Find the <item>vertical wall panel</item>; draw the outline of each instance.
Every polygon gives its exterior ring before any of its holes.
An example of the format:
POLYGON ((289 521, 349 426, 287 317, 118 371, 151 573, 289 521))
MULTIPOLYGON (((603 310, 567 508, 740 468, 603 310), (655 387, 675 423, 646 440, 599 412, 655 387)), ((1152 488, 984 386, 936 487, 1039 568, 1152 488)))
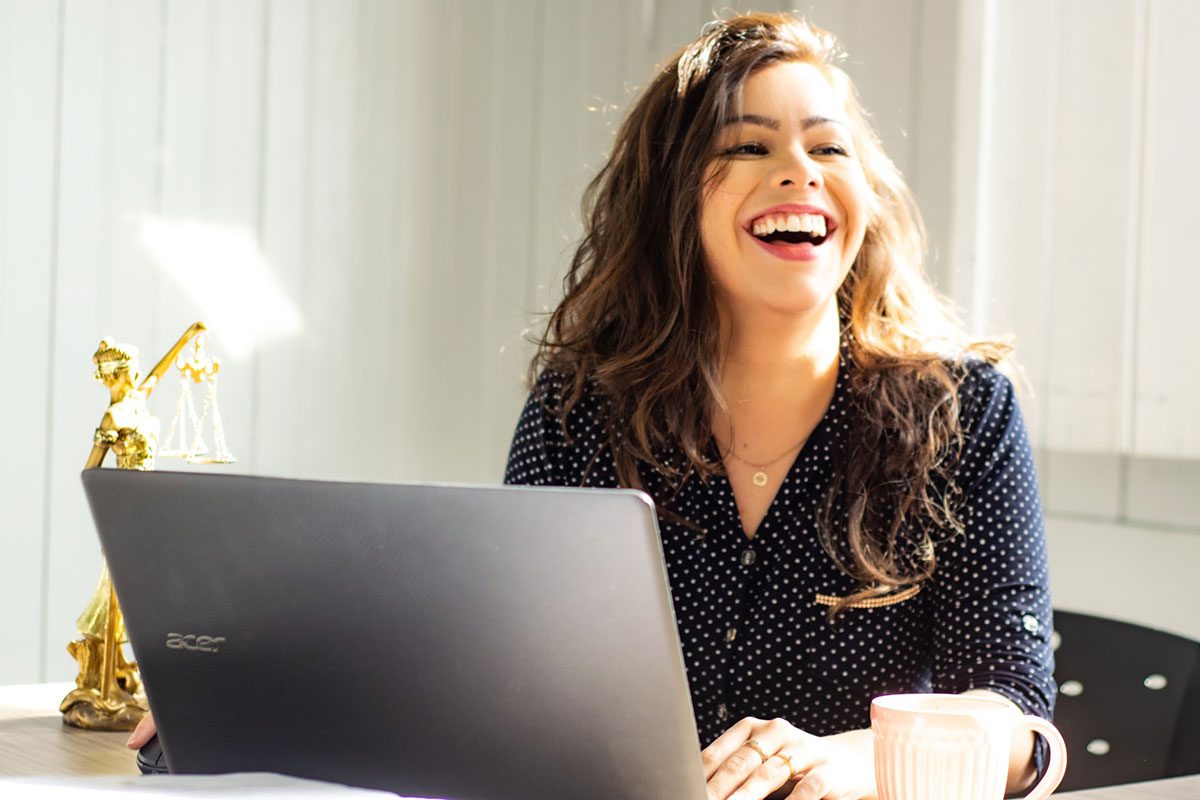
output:
POLYGON ((501 16, 500 40, 514 43, 497 65, 505 92, 492 95, 488 108, 491 152, 488 202, 490 231, 486 238, 493 250, 485 268, 486 296, 495 300, 487 306, 481 357, 485 368, 485 390, 481 395, 480 416, 487 421, 479 443, 480 479, 494 479, 503 474, 508 447, 519 409, 525 398, 524 377, 532 349, 526 342, 526 331, 532 320, 525 302, 524 281, 515 281, 512 276, 528 274, 534 259, 529 215, 533 204, 529 179, 538 154, 528 125, 538 107, 537 90, 542 46, 538 3, 528 2, 501 16))
POLYGON ((5 343, 0 395, 0 419, 5 420, 8 461, 16 466, 0 476, 0 508, 4 508, 3 553, 0 563, 0 592, 17 601, 4 603, 4 607, 20 611, 6 623, 6 646, 0 649, 0 684, 29 681, 39 672, 42 654, 43 547, 45 528, 49 404, 52 393, 49 343, 53 324, 55 177, 60 24, 58 4, 11 0, 0 0, 0 341, 5 343))
POLYGON ((920 0, 912 5, 917 16, 910 47, 916 58, 912 79, 913 104, 906 119, 909 127, 909 150, 907 160, 906 179, 920 206, 927 230, 929 253, 927 269, 933 282, 944 292, 949 292, 949 273, 955 266, 950 254, 950 239, 954 210, 953 188, 954 184, 953 161, 956 80, 959 57, 957 39, 961 13, 959 0, 920 0))
POLYGON ((858 86, 863 103, 870 113, 889 157, 906 177, 909 159, 909 123, 913 116, 915 52, 912 43, 916 32, 917 0, 859 0, 850 31, 846 35, 844 43, 850 55, 846 68, 858 86))
POLYGON ((535 166, 536 203, 532 221, 536 245, 527 291, 527 305, 535 314, 547 313, 561 294, 561 278, 568 260, 569 245, 578 235, 577 209, 580 192, 587 180, 584 165, 574 146, 579 140, 579 127, 587 124, 591 115, 586 111, 588 92, 583 66, 576 56, 580 48, 576 23, 577 14, 565 4, 549 2, 543 6, 542 63, 557 67, 544 69, 540 78, 540 118, 534 121, 540 156, 535 166))
POLYGON ((951 195, 953 199, 948 247, 950 263, 942 272, 946 279, 944 289, 954 302, 971 316, 975 303, 977 266, 983 254, 979 246, 978 231, 982 208, 980 181, 984 176, 985 135, 988 127, 985 118, 992 103, 991 74, 995 66, 992 54, 994 47, 986 0, 963 0, 959 7, 956 39, 958 48, 954 85, 954 113, 953 146, 947 157, 951 160, 951 195))
POLYGON ((362 3, 339 0, 316 0, 313 19, 314 47, 313 53, 310 172, 311 184, 307 214, 311 260, 305 292, 304 364, 292 387, 303 415, 301 463, 308 474, 350 478, 364 477, 351 456, 359 445, 353 402, 360 392, 370 391, 369 375, 353 350, 356 344, 351 332, 355 311, 348 273, 354 270, 358 253, 353 236, 354 192, 352 170, 355 142, 354 117, 360 81, 358 50, 362 3))
MULTIPOLYGON (((441 95, 447 90, 438 84, 442 70, 420 64, 450 50, 448 24, 437 24, 430 11, 377 0, 360 5, 356 36, 357 75, 349 131, 350 248, 342 263, 349 307, 343 329, 321 330, 321 335, 337 343, 357 372, 341 390, 346 394, 339 404, 345 411, 339 423, 347 446, 323 456, 329 460, 354 461, 346 466, 347 473, 365 477, 412 476, 405 468, 412 453, 422 448, 411 432, 418 422, 411 408, 420 401, 409 388, 429 384, 419 376, 415 357, 422 351, 437 352, 440 337, 425 327, 429 320, 421 311, 438 306, 430 294, 414 289, 415 275, 428 272, 444 280, 451 277, 428 247, 412 253, 405 247, 431 241, 431 230, 410 228, 405 221, 409 213, 431 202, 436 210, 454 178, 441 172, 426 194, 404 178, 409 159, 437 160, 453 156, 455 142, 445 135, 450 122, 439 109, 419 107, 412 93, 418 83, 428 83, 441 95), (395 45, 417 30, 429 33, 400 48, 395 45)), ((454 16, 458 3, 447 3, 435 13, 443 19, 454 16)), ((328 408, 328 396, 319 401, 328 408)))
POLYGON ((311 328, 306 291, 312 233, 308 212, 311 204, 312 92, 314 22, 311 3, 274 0, 266 8, 266 57, 264 87, 261 241, 265 260, 282 293, 300 308, 300 333, 264 344, 257 357, 253 444, 254 464, 262 473, 274 475, 320 474, 319 468, 308 470, 303 457, 309 424, 305 398, 298 390, 301 375, 309 369, 310 359, 305 358, 304 344, 311 328))
POLYGON ((474 277, 480 289, 476 338, 463 356, 466 362, 476 361, 481 368, 473 373, 473 409, 468 413, 475 422, 473 480, 496 481, 502 477, 511 436, 524 396, 525 369, 532 351, 523 334, 531 319, 525 307, 524 280, 513 280, 531 269, 529 222, 531 166, 537 155, 528 126, 537 104, 536 91, 541 48, 539 3, 527 1, 510 3, 495 19, 468 17, 465 44, 485 49, 488 60, 468 66, 468 80, 482 87, 493 81, 489 90, 471 93, 472 117, 490 133, 480 145, 483 151, 478 178, 479 194, 474 196, 469 218, 481 220, 475 236, 465 238, 464 243, 474 246, 468 257, 480 266, 474 277))
MULTIPOLYGON (((1054 270, 1050 292, 1055 311, 1044 334, 1049 337, 1051 371, 1046 421, 1046 443, 1050 448, 1083 452, 1115 452, 1123 447, 1128 413, 1124 395, 1128 380, 1125 346, 1131 323, 1127 313, 1128 280, 1137 213, 1133 174, 1135 135, 1141 112, 1134 41, 1129 32, 1139 30, 1135 4, 1124 0, 1093 2, 1063 0, 1061 31, 1059 111, 1054 141, 1055 187, 1050 223, 1054 231, 1051 260, 1054 270)), ((1004 112, 1011 117, 1026 114, 1025 103, 1004 112)))
POLYGON ((579 48, 576 55, 586 79, 581 97, 584 102, 576 147, 582 158, 584 186, 606 162, 621 115, 633 97, 628 85, 640 82, 640 76, 629 76, 627 49, 630 36, 627 26, 628 16, 623 12, 628 0, 608 6, 596 3, 582 4, 576 24, 579 48))
MULTIPOLYGON (((611 143, 612 129, 598 105, 607 101, 624 107, 626 85, 642 80, 617 73, 608 54, 624 52, 619 14, 588 16, 583 9, 550 2, 544 6, 542 63, 555 67, 543 69, 539 91, 539 119, 535 121, 540 157, 535 165, 534 260, 527 291, 529 309, 538 314, 547 313, 561 296, 562 280, 574 244, 581 233, 579 201, 585 186, 601 165, 611 143)), ((665 19, 659 15, 657 25, 665 19)))
POLYGON ((1141 222, 1137 326, 1135 422, 1134 451, 1143 456, 1200 459, 1200 380, 1195 349, 1196 297, 1200 295, 1200 246, 1196 234, 1198 219, 1196 187, 1200 185, 1200 161, 1196 157, 1196 145, 1200 138, 1200 102, 1194 80, 1200 73, 1200 51, 1194 41, 1200 29, 1200 4, 1186 0, 1154 0, 1150 5, 1148 88, 1141 222))
MULTIPOLYGON (((405 181, 399 188, 399 215, 403 226, 402 256, 393 262, 401 277, 401 310, 396 320, 402 333, 389 345, 386 364, 396 363, 400 369, 383 368, 380 384, 409 409, 394 419, 398 436, 393 445, 398 454, 400 474, 413 480, 422 475, 438 480, 463 479, 476 444, 474 404, 470 391, 477 365, 462 355, 477 323, 476 299, 480 264, 466 261, 476 246, 479 220, 466 210, 474 208, 485 177, 479 173, 479 154, 488 135, 475 103, 462 103, 456 93, 476 77, 470 73, 473 60, 466 57, 463 38, 475 4, 458 1, 437 6, 423 5, 418 13, 419 27, 432 33, 425 41, 414 42, 411 57, 404 62, 407 74, 399 76, 399 134, 410 143, 397 166, 405 181)), ((501 91, 488 77, 479 76, 491 90, 501 91)), ((479 13, 490 16, 498 10, 480 8, 479 13)), ((525 275, 523 269, 512 276, 519 281, 525 275)), ((472 86, 476 99, 482 86, 472 86)), ((491 53, 489 42, 481 54, 491 53)))
POLYGON ((74 676, 74 664, 63 648, 75 635, 74 621, 91 594, 99 571, 98 545, 78 475, 90 451, 92 435, 110 399, 102 385, 92 379, 91 355, 103 333, 139 346, 146 360, 168 345, 156 331, 160 275, 139 242, 137 222, 155 210, 157 188, 162 4, 151 0, 110 4, 67 4, 63 30, 62 119, 59 186, 58 267, 55 325, 54 386, 51 438, 52 475, 50 497, 46 679, 64 680, 74 676))
POLYGON ((988 282, 984 312, 987 330, 1020 332, 1017 355, 1035 395, 1023 398, 1022 407, 1035 445, 1043 444, 1043 411, 1048 385, 1048 340, 1044 333, 1049 311, 1055 304, 1050 294, 1054 229, 1051 224, 1055 159, 1048 144, 1056 125, 1056 53, 1058 44, 1057 5, 1038 0, 1018 0, 997 5, 991 37, 996 68, 992 73, 992 110, 987 138, 989 148, 978 200, 983 206, 978 233, 982 258, 978 278, 988 282), (1030 28, 1029 17, 1041 13, 1046 25, 1030 28))
POLYGON ((445 84, 438 102, 445 127, 437 153, 446 160, 437 186, 443 190, 438 240, 431 242, 439 256, 435 306, 425 303, 425 329, 431 334, 422 345, 424 385, 438 385, 427 420, 410 420, 409 429, 428 455, 420 466, 411 463, 414 472, 430 469, 442 478, 477 469, 470 459, 480 439, 482 420, 476 412, 483 389, 478 368, 446 368, 475 362, 482 333, 484 298, 481 274, 488 262, 482 224, 492 211, 485 206, 489 178, 485 140, 487 100, 491 93, 507 94, 508 88, 498 83, 492 65, 505 57, 508 44, 495 41, 493 27, 505 10, 492 4, 478 5, 465 1, 457 4, 447 33, 454 45, 439 65, 445 84))
MULTIPOLYGON (((258 250, 264 9, 262 3, 232 0, 199 4, 174 0, 167 2, 159 206, 146 225, 161 225, 154 264, 165 273, 158 298, 157 341, 169 344, 195 319, 204 319, 211 329, 210 350, 224 362, 219 378, 220 409, 229 448, 241 459, 240 469, 253 471, 254 350, 264 332, 259 326, 271 305, 262 293, 257 279, 263 266, 252 258, 258 250)), ((153 405, 167 434, 178 397, 178 373, 172 369, 153 405)), ((204 435, 209 448, 215 447, 210 415, 204 435)), ((165 460, 161 468, 180 466, 182 462, 165 460)), ((204 403, 197 386, 196 403, 204 403)))

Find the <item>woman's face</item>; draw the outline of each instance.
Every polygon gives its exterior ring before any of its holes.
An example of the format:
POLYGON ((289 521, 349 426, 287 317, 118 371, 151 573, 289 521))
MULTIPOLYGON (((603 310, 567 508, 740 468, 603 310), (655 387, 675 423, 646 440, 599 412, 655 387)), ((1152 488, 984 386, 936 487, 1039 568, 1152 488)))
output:
POLYGON ((707 265, 721 304, 737 318, 766 311, 801 314, 827 307, 847 274, 862 244, 872 195, 854 147, 843 100, 817 68, 802 62, 779 62, 758 70, 745 83, 740 117, 718 134, 710 172, 725 166, 725 175, 706 189, 701 210, 701 239, 707 265))

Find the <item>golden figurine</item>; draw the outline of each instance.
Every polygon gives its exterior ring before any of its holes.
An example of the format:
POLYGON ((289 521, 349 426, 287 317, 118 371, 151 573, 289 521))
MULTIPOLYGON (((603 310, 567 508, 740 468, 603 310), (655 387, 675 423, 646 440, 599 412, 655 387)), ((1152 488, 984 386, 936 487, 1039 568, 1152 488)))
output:
MULTIPOLYGON (((93 597, 76 623, 82 637, 66 647, 79 666, 75 687, 59 704, 66 724, 93 730, 132 730, 148 709, 136 663, 125 659, 123 646, 127 641, 123 621, 106 564, 102 564, 100 579, 93 597)), ((104 338, 93 357, 96 378, 110 389, 110 403, 96 431, 85 469, 100 468, 109 450, 113 451, 118 468, 144 470, 154 469, 160 422, 147 410, 147 399, 171 365, 192 339, 206 329, 199 321, 190 327, 145 378, 141 379, 137 348, 104 338)))

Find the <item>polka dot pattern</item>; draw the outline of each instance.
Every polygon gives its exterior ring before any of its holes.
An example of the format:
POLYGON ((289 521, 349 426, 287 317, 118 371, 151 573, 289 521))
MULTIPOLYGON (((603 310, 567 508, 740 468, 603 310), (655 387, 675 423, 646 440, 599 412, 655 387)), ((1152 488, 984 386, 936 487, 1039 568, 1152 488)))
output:
MULTIPOLYGON (((991 689, 1008 697, 1028 713, 1050 718, 1055 693, 1049 640, 1052 624, 1042 516, 1030 446, 1011 383, 989 364, 970 362, 959 395, 966 444, 955 480, 967 498, 961 514, 967 531, 938 545, 935 576, 913 598, 882 607, 850 609, 831 624, 816 595, 847 595, 857 584, 839 570, 819 544, 817 520, 832 481, 839 447, 847 441, 851 404, 846 373, 853 368, 844 352, 833 400, 788 473, 753 540, 743 534, 731 486, 722 474, 706 482, 691 478, 675 496, 662 477, 643 468, 644 487, 659 502, 700 527, 701 533, 660 517, 661 538, 701 745, 706 745, 741 717, 782 718, 813 734, 826 735, 869 726, 869 700, 883 693, 991 689)), ((569 441, 555 412, 565 387, 561 376, 548 371, 541 376, 516 427, 505 478, 511 484, 606 487, 619 486, 605 428, 605 403, 598 390, 589 391, 568 416, 569 441)))

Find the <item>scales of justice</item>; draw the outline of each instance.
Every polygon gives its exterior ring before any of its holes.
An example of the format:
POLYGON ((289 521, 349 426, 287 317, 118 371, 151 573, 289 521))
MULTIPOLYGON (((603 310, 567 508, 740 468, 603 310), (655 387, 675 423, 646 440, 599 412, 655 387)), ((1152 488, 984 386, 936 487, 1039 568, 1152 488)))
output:
MULTIPOLYGON (((93 446, 84 469, 99 468, 111 449, 118 469, 154 470, 156 456, 183 458, 190 463, 231 463, 237 460, 227 448, 217 398, 217 380, 221 362, 206 353, 206 326, 200 321, 189 327, 143 380, 140 372, 137 348, 105 337, 93 356, 96 378, 110 389, 110 403, 94 435, 93 446), (146 400, 174 363, 180 374, 180 390, 175 415, 161 449, 159 445, 159 421, 148 411, 146 400), (203 384, 205 392, 201 410, 197 411, 191 386, 203 384), (203 440, 203 429, 211 419, 214 446, 211 452, 203 440), (189 444, 187 435, 189 423, 194 436, 189 444), (179 447, 171 448, 177 430, 179 447)), ((78 665, 76 686, 59 705, 66 724, 85 729, 113 731, 133 729, 149 709, 136 663, 125 658, 126 631, 106 563, 102 563, 100 578, 92 598, 76 623, 81 638, 66 646, 78 665)))

